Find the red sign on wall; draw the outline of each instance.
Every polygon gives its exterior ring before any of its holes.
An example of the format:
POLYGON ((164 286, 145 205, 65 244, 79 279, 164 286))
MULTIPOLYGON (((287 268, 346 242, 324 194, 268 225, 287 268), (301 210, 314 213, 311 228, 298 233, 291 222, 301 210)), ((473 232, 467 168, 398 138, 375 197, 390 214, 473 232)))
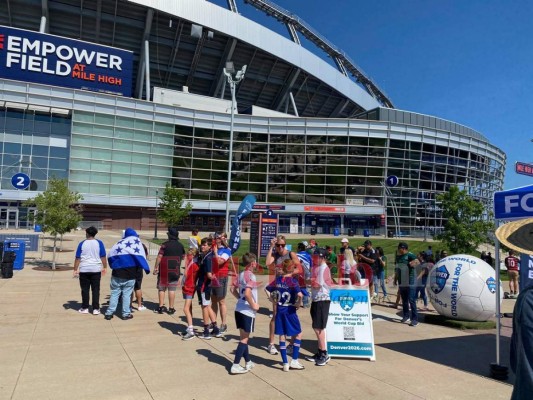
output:
POLYGON ((533 176, 533 164, 529 164, 521 162, 516 162, 515 165, 515 169, 516 173, 531 176, 533 176))

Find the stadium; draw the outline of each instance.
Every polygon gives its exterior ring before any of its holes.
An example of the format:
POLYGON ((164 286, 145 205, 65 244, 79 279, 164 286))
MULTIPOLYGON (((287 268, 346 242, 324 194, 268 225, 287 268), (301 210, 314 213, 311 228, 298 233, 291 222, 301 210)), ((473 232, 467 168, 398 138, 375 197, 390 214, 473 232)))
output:
POLYGON ((230 209, 234 213, 245 194, 256 195, 258 209, 272 208, 279 216, 279 232, 425 236, 437 232, 442 226, 441 209, 435 197, 453 185, 466 189, 474 198, 490 207, 494 191, 502 190, 506 155, 479 132, 454 122, 395 108, 391 99, 351 58, 293 13, 269 1, 249 0, 241 4, 228 0, 226 7, 205 0, 7 0, 0 2, 0 134, 2 138, 0 174, 0 228, 32 228, 27 215, 36 211, 21 204, 45 189, 50 178, 67 179, 70 190, 83 194, 84 222, 106 229, 155 229, 157 201, 167 183, 183 189, 194 210, 182 223, 181 229, 219 230, 224 228, 229 171, 231 164, 230 209), (288 27, 287 38, 241 15, 237 7, 255 7, 288 27), (232 91, 225 72, 235 78, 237 70, 245 73, 232 91), (313 45, 315 52, 302 45, 303 40, 313 45))

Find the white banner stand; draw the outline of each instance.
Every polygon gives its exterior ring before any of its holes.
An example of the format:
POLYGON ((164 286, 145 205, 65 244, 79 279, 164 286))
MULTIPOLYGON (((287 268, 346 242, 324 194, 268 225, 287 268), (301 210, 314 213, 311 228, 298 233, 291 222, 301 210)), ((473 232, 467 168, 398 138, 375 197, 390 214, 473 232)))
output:
POLYGON ((330 294, 331 302, 326 330, 326 346, 328 354, 332 357, 366 358, 372 361, 376 361, 371 308, 368 284, 361 286, 352 286, 352 284, 339 286, 330 290, 330 294))

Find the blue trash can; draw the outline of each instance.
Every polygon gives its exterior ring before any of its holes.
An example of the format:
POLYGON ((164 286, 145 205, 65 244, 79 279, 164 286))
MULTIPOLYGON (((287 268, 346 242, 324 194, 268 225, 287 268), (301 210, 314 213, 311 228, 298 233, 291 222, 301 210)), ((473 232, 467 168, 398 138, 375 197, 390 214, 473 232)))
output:
POLYGON ((4 243, 4 258, 6 252, 14 252, 16 257, 13 264, 13 270, 21 270, 24 268, 25 250, 25 241, 21 240, 6 240, 4 243))
POLYGON ((365 237, 369 237, 370 235, 370 231, 367 229, 366 228, 363 232, 363 236, 365 237))
POLYGON ((340 229, 338 228, 334 228, 333 232, 334 236, 339 236, 340 234, 340 229))

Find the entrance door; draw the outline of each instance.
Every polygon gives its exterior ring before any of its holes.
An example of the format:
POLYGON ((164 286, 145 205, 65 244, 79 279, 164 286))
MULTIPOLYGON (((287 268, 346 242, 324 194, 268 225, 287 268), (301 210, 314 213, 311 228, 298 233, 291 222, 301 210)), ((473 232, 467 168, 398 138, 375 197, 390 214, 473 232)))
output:
POLYGON ((19 229, 19 210, 16 208, 0 208, 0 228, 7 229, 19 229))

